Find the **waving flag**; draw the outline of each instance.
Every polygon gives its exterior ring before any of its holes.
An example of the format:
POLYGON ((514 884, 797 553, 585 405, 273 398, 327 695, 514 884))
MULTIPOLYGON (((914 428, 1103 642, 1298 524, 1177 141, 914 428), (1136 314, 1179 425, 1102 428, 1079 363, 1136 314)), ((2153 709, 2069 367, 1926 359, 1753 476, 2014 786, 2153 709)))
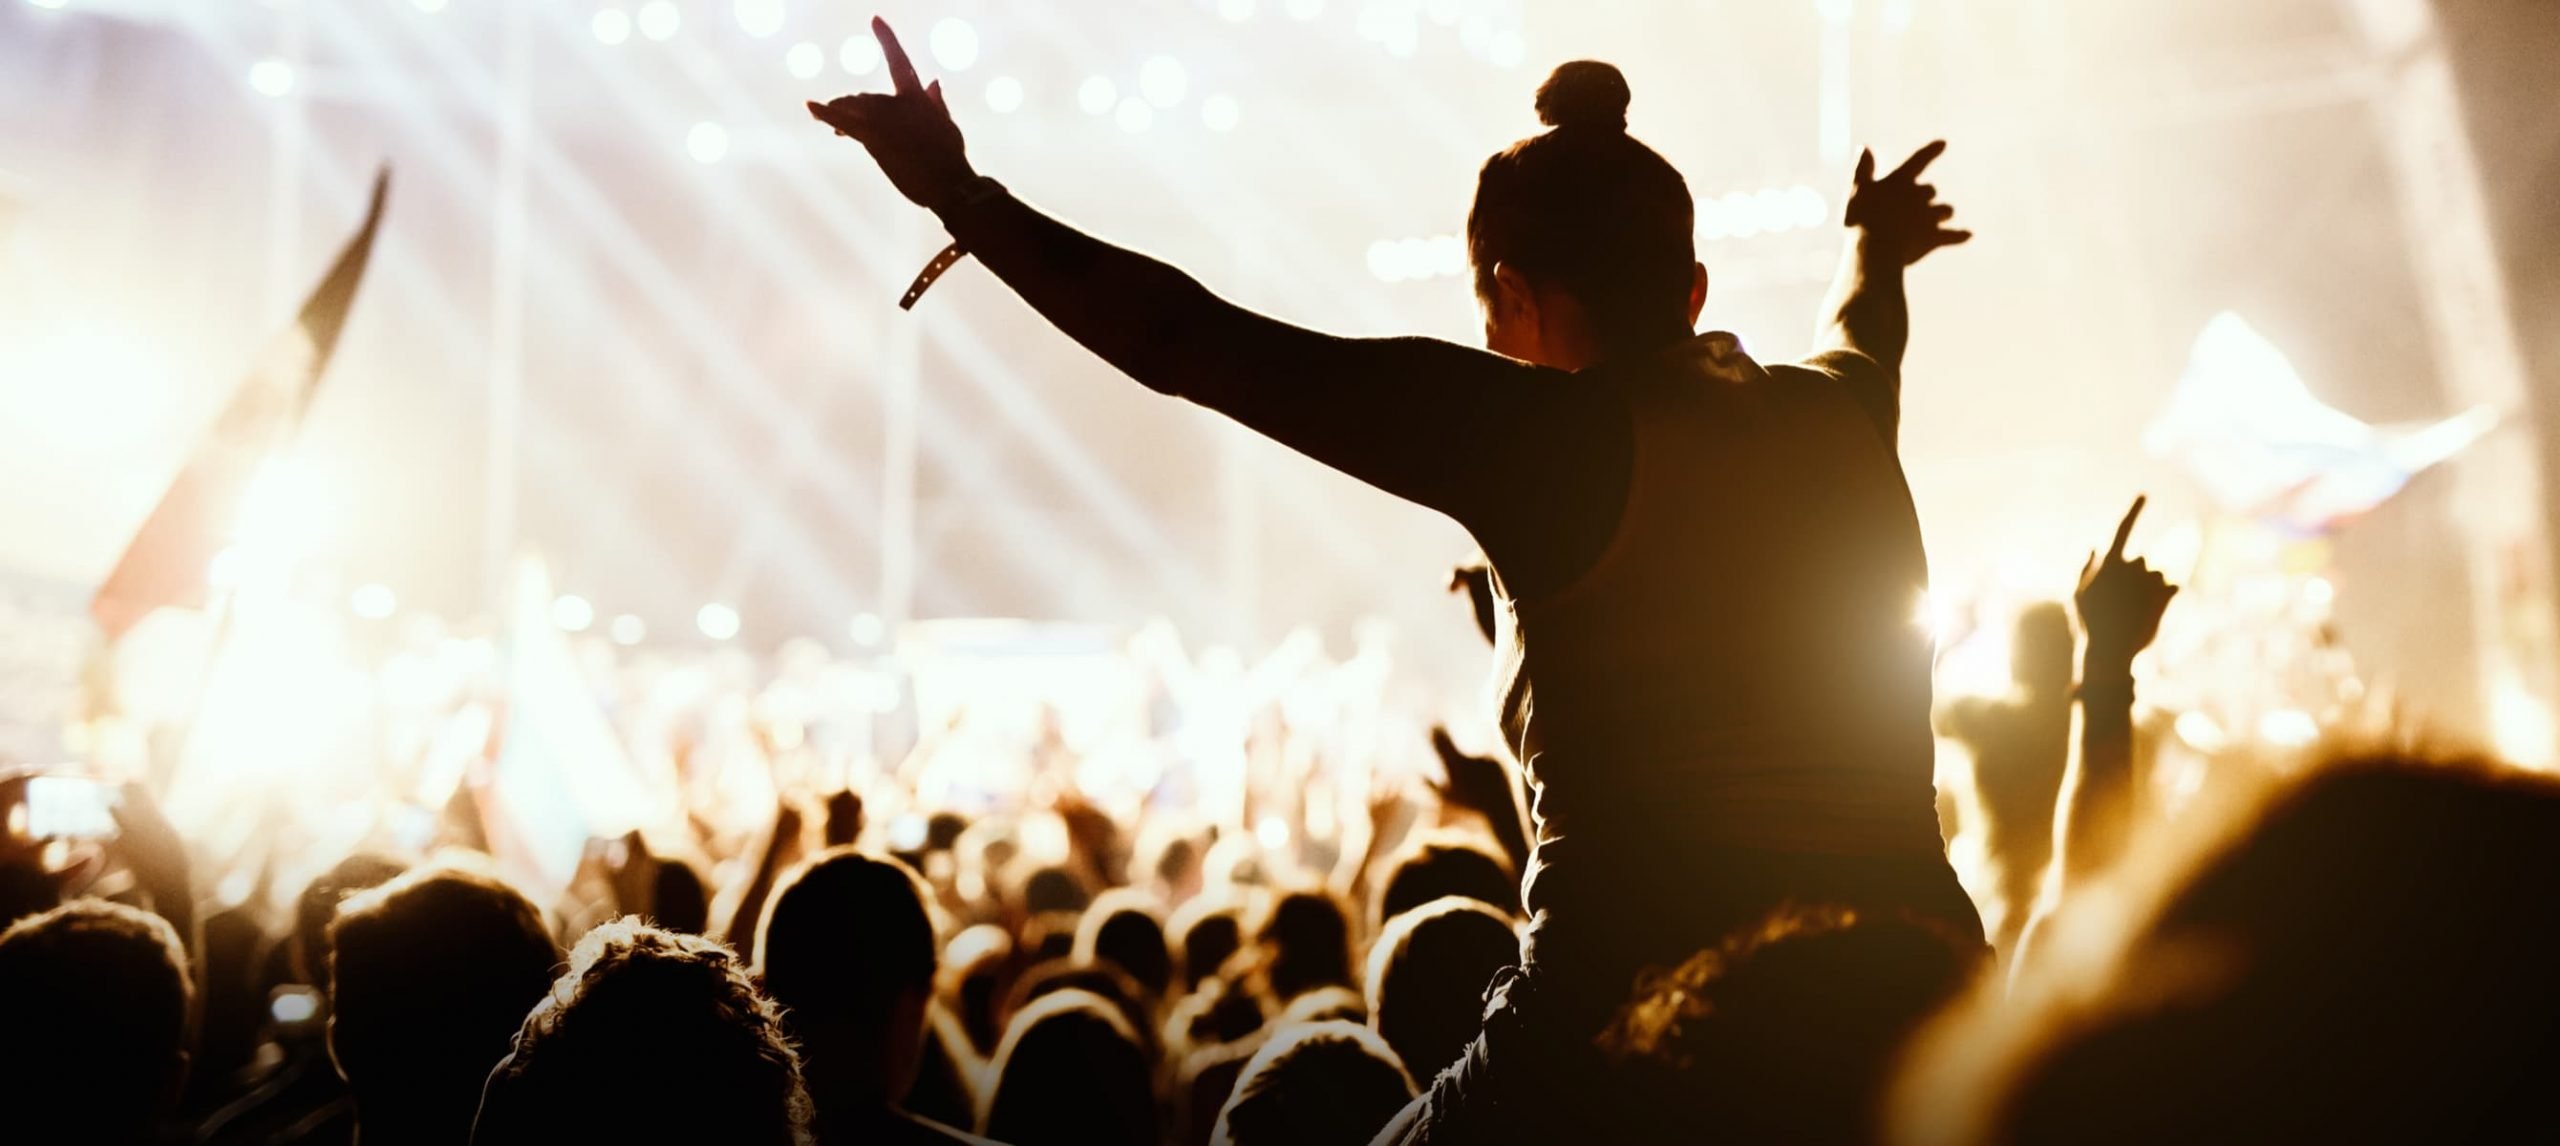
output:
POLYGON ((2499 420, 2496 410, 2483 406, 2431 423, 2374 426, 2330 406, 2313 394, 2281 351, 2238 316, 2225 311, 2212 318, 2198 336, 2189 362, 2163 415, 2147 430, 2145 442, 2154 454, 2179 457, 2220 506, 2294 534, 2312 536, 2329 533, 2387 501, 2418 474, 2456 456, 2493 429, 2499 420))
POLYGON ((267 348, 144 523, 93 598, 90 613, 112 641, 151 612, 162 607, 201 607, 206 600, 208 572, 215 556, 229 543, 236 513, 262 464, 292 437, 334 351, 371 253, 384 207, 388 181, 387 167, 376 178, 364 222, 303 306, 293 327, 267 348))

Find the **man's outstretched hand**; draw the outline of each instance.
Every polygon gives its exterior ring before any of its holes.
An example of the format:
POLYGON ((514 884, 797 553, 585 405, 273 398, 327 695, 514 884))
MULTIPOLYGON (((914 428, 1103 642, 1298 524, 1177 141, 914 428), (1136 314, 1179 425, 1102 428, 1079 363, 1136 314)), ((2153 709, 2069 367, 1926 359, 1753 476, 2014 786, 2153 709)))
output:
POLYGON ((2129 665, 2133 657, 2152 642, 2167 605, 2179 590, 2139 557, 2128 561, 2123 553, 2132 530, 2148 499, 2138 496, 2120 523, 2111 547, 2102 560, 2094 551, 2084 565, 2074 602, 2088 637, 2087 659, 2112 666, 2129 665))
POLYGON ((1921 148, 1890 173, 1877 179, 1873 152, 1862 151, 1855 173, 1855 185, 1844 214, 1844 224, 1863 233, 1867 249, 1889 259, 1895 266, 1909 266, 1939 247, 1960 244, 1972 238, 1971 232, 1947 227, 1955 208, 1935 201, 1935 187, 1918 181, 1921 173, 1946 147, 1945 141, 1935 141, 1921 148))
POLYGON ((894 85, 891 93, 860 93, 806 106, 814 118, 862 144, 895 186, 908 200, 930 209, 941 207, 975 175, 966 157, 964 141, 946 106, 939 80, 925 85, 887 22, 875 17, 872 26, 894 85))

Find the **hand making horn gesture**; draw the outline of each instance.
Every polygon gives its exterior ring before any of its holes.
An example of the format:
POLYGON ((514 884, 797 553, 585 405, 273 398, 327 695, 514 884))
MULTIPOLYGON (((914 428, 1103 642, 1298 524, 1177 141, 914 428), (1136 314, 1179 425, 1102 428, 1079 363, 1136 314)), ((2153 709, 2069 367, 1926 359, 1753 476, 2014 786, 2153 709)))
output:
POLYGON ((1955 208, 1935 201, 1935 187, 1918 181, 1921 172, 1947 147, 1943 139, 1924 146, 1880 180, 1874 176, 1875 160, 1872 151, 1862 151, 1856 170, 1853 191, 1844 214, 1845 225, 1864 231, 1871 246, 1901 265, 1910 265, 1940 247, 1963 243, 1972 237, 1971 232, 1947 227, 1955 208))
POLYGON ((945 205, 976 175, 967 160, 963 138, 947 107, 939 80, 926 85, 886 21, 875 17, 872 25, 894 86, 891 93, 860 93, 806 104, 813 117, 863 145, 895 187, 912 202, 931 209, 945 205))

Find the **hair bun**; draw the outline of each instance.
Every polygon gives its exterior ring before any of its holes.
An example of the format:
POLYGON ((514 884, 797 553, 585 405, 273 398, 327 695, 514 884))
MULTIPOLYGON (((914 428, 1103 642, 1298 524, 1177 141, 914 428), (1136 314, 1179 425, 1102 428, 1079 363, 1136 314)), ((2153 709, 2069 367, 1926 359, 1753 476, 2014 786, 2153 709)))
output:
POLYGON ((1536 92, 1535 108, 1541 122, 1555 128, 1582 126, 1624 131, 1627 125, 1626 114, 1632 93, 1622 73, 1611 64, 1593 60, 1576 60, 1559 65, 1536 92))

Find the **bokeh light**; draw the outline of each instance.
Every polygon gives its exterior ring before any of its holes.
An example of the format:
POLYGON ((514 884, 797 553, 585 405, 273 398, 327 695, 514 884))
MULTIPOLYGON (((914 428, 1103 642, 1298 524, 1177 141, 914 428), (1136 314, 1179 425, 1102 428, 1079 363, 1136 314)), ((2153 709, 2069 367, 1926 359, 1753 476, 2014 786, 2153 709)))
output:
POLYGON ((682 23, 681 10, 670 0, 651 0, 639 8, 636 23, 641 34, 650 40, 662 42, 669 40, 680 30, 682 23))
POLYGON ((292 64, 280 59, 266 58, 255 62, 248 71, 248 82, 252 89, 265 96, 281 97, 291 93, 296 84, 296 74, 292 64))
POLYGON ((1240 108, 1236 100, 1226 95, 1216 95, 1203 101, 1201 111, 1203 122, 1211 131, 1224 132, 1233 130, 1240 122, 1240 108))
POLYGON ((1142 64, 1139 75, 1139 92, 1147 102, 1159 108, 1170 108, 1181 102, 1187 91, 1188 74, 1179 61, 1167 55, 1158 55, 1149 58, 1142 64))
POLYGON ((965 71, 978 60, 980 52, 979 32, 971 22, 958 17, 947 17, 935 23, 929 32, 929 47, 934 60, 944 69, 954 72, 965 71))
POLYGON ((1000 114, 1008 114, 1020 108, 1024 101, 1025 93, 1020 81, 1010 75, 1001 75, 992 79, 985 89, 985 99, 990 109, 1000 114))
POLYGON ((813 79, 823 71, 826 61, 826 54, 823 48, 815 42, 803 41, 793 45, 785 54, 785 68, 792 76, 799 79, 813 79))
POLYGON ((1084 80, 1078 90, 1078 104, 1088 114, 1099 115, 1108 113, 1119 104, 1117 85, 1109 76, 1095 75, 1084 80))
POLYGON ((605 7, 595 12, 590 20, 590 30, 595 39, 604 45, 618 45, 627 41, 633 30, 633 23, 629 14, 622 9, 615 7, 605 7))
POLYGON ((694 125, 687 134, 686 143, 687 152, 695 161, 705 164, 717 163, 726 155, 729 144, 728 134, 725 128, 717 122, 704 121, 694 125))
POLYGON ((883 59, 878 43, 872 35, 866 32, 847 36, 840 46, 838 57, 839 66, 850 75, 869 76, 879 69, 883 59))

